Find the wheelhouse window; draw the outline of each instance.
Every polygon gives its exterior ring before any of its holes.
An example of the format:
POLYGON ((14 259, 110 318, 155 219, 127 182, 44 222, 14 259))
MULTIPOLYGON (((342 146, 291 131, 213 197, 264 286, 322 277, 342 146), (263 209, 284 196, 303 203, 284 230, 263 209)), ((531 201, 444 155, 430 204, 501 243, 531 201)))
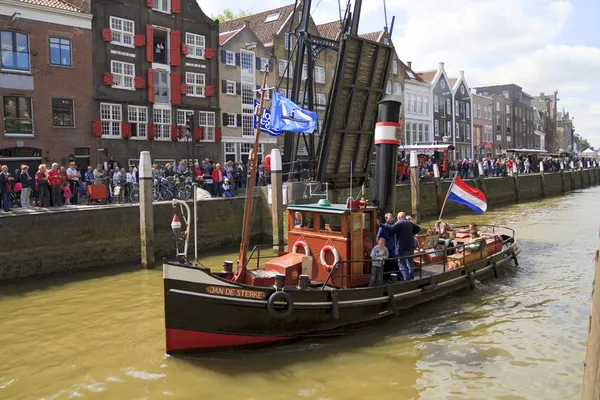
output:
POLYGON ((102 124, 102 137, 107 138, 121 138, 122 114, 122 107, 120 104, 100 103, 100 113, 102 124))
POLYGON ((319 229, 321 231, 342 233, 342 216, 333 214, 320 214, 320 218, 319 229))
POLYGON ((74 127, 74 114, 73 99, 52 99, 53 126, 58 127, 74 127))
POLYGON ((0 44, 2 55, 2 69, 22 71, 30 71, 30 60, 28 35, 23 33, 11 31, 0 31, 0 44))
POLYGON ((188 88, 188 96, 205 97, 205 74, 196 73, 190 72, 186 72, 186 84, 188 88))
POLYGON ((203 140, 206 141, 211 141, 211 142, 215 140, 214 136, 215 126, 215 113, 211 112, 199 111, 198 126, 204 127, 204 136, 203 140))
POLYGON ((128 63, 112 60, 111 63, 111 72, 113 75, 113 83, 112 87, 122 89, 135 90, 134 84, 135 74, 135 65, 128 63))
POLYGON ((68 66, 72 66, 71 51, 72 53, 71 44, 71 40, 67 39, 54 37, 49 37, 50 47, 50 64, 53 65, 68 66))
POLYGON ((112 35, 112 39, 111 44, 113 44, 134 48, 135 22, 130 20, 110 16, 110 24, 112 35))
POLYGON ((7 134, 33 134, 33 130, 32 107, 31 98, 18 96, 4 96, 4 132, 7 134))
POLYGON ((155 139, 162 140, 169 140, 171 137, 171 109, 167 108, 157 108, 155 107, 153 111, 153 120, 155 129, 154 132, 155 139))
POLYGON ((314 230, 314 213, 310 212, 305 212, 295 211, 293 215, 293 223, 294 229, 310 230, 314 230))
POLYGON ((131 128, 131 137, 136 138, 143 139, 147 137, 148 112, 148 108, 144 106, 128 106, 128 120, 130 124, 131 128))
MULTIPOLYGON (((188 52, 187 57, 202 59, 206 58, 205 57, 205 36, 195 34, 191 33, 186 33, 186 39, 185 43, 187 44, 188 48, 188 52)), ((235 65, 235 59, 234 62, 235 65)))

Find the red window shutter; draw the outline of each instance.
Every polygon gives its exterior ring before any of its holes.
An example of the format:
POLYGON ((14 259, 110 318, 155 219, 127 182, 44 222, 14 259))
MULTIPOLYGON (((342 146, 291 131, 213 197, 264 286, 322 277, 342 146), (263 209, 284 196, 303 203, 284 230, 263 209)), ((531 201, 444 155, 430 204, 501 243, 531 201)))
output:
POLYGON ((143 47, 145 44, 145 36, 140 34, 134 36, 134 43, 135 47, 143 47))
POLYGON ((210 59, 214 58, 215 54, 215 50, 212 48, 206 48, 205 51, 205 57, 206 59, 210 59))
POLYGON ((216 127, 215 130, 215 142, 221 142, 222 138, 222 128, 220 127, 216 127))
POLYGON ((181 86, 181 94, 186 95, 188 94, 188 86, 184 83, 182 83, 181 86))
POLYGON ((155 96, 154 89, 155 91, 154 84, 154 70, 150 68, 149 70, 148 68, 148 81, 147 79, 148 85, 148 101, 153 103, 155 100, 155 96))
POLYGON ((172 30, 170 33, 170 65, 175 66, 180 66, 180 53, 181 43, 180 45, 181 31, 172 30))
POLYGON ((152 25, 146 25, 146 57, 148 62, 153 62, 154 60, 154 52, 153 33, 153 29, 152 25))
POLYGON ((189 49, 188 50, 188 45, 184 43, 182 43, 181 48, 181 53, 184 55, 188 55, 189 49))
POLYGON ((171 77, 170 75, 171 81, 170 80, 171 88, 171 103, 174 104, 180 104, 181 100, 181 90, 180 73, 178 72, 171 72, 171 77))
POLYGON ((146 0, 146 6, 150 8, 153 8, 153 0, 146 0))
POLYGON ((214 86, 210 85, 206 85, 208 86, 205 86, 205 96, 208 97, 213 97, 214 95, 214 86))
POLYGON ((102 30, 102 36, 104 41, 108 42, 112 41, 112 33, 111 29, 107 28, 103 29, 102 30))
POLYGON ((176 13, 181 13, 181 0, 172 0, 171 3, 171 12, 175 14, 176 13))
POLYGON ((142 89, 146 87, 146 82, 144 78, 140 76, 136 76, 138 77, 135 77, 135 88, 138 89, 142 89))
POLYGON ((195 141, 199 141, 203 140, 204 136, 203 128, 199 126, 196 126, 194 129, 194 139, 195 141))
POLYGON ((171 129, 171 140, 173 141, 177 141, 178 139, 178 128, 176 124, 172 124, 171 129))
POLYGON ((131 137, 131 135, 130 124, 126 122, 122 122, 122 136, 123 138, 127 138, 131 137))
POLYGON ((104 73, 104 84, 107 86, 112 86, 113 84, 113 74, 108 72, 104 73))
POLYGON ((92 123, 92 131, 94 136, 97 137, 101 137, 102 135, 102 121, 100 120, 94 120, 92 123))
POLYGON ((154 137, 154 125, 152 124, 147 124, 147 136, 149 140, 152 140, 154 137))

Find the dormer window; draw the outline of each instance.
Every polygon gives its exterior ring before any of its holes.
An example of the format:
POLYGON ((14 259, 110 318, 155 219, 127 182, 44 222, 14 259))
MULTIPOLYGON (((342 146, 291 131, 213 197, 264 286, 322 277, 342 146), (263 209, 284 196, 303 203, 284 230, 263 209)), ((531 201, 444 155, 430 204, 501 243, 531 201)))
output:
MULTIPOLYGON (((272 14, 269 14, 265 20, 265 23, 270 23, 275 21, 279 19, 280 13, 276 13, 272 14)), ((163 0, 165 1, 167 0, 163 0)))

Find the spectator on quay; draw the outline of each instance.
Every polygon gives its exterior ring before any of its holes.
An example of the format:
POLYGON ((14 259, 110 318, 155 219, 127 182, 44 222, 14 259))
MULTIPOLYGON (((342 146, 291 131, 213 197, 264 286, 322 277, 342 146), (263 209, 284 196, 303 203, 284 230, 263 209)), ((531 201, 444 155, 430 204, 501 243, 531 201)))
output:
POLYGON ((88 185, 92 185, 94 181, 93 168, 89 165, 83 176, 83 179, 81 183, 81 188, 80 192, 82 195, 86 193, 87 187, 88 185))
POLYGON ((200 164, 196 162, 195 164, 194 162, 194 172, 196 181, 200 180, 203 175, 202 171, 199 165, 200 164))
POLYGON ((524 163, 524 173, 527 174, 531 172, 530 169, 530 162, 528 158, 525 158, 524 163))
POLYGON ((236 170, 238 177, 239 184, 238 188, 242 188, 245 187, 246 183, 246 174, 244 166, 242 162, 238 161, 237 165, 236 170))
POLYGON ((204 160, 202 160, 200 170, 201 168, 202 175, 211 175, 212 173, 212 171, 208 164, 208 160, 206 159, 204 160))
POLYGON ((35 175, 35 181, 37 186, 38 194, 38 206, 43 207, 48 207, 50 203, 50 199, 49 184, 47 167, 44 163, 38 166, 38 170, 35 175))
POLYGON ((213 185, 213 194, 215 197, 219 197, 221 193, 221 186, 224 179, 223 172, 221 168, 220 164, 216 163, 214 170, 212 171, 213 185))
POLYGON ((223 197, 231 198, 232 197, 236 197, 236 195, 232 192, 231 191, 231 187, 229 182, 230 182, 228 178, 225 178, 222 185, 223 195, 223 197))
POLYGON ((179 174, 184 174, 187 170, 187 168, 183 160, 181 161, 180 161, 177 167, 176 172, 179 174))
POLYGON ((61 205, 62 189, 62 177, 61 172, 57 163, 53 163, 49 172, 48 170, 48 181, 50 186, 51 198, 51 206, 57 207, 61 205))
POLYGON ((96 185, 101 185, 106 184, 106 176, 101 164, 98 164, 96 169, 93 172, 93 184, 96 185))
POLYGON ((0 197, 2 205, 4 212, 11 212, 10 205, 10 190, 9 186, 14 179, 10 175, 8 172, 8 166, 4 165, 0 168, 0 197))
POLYGON ((164 177, 168 177, 173 176, 173 168, 170 163, 167 163, 164 168, 163 171, 163 175, 164 177))
POLYGON ((77 169, 76 162, 71 162, 69 167, 66 171, 67 178, 69 183, 72 195, 72 199, 71 204, 78 204, 78 194, 80 183, 81 174, 77 169))
POLYGON ((137 182, 137 178, 133 167, 131 165, 126 175, 126 193, 128 196, 131 192, 133 187, 137 182))
POLYGON ((71 199, 73 195, 72 193, 68 182, 65 182, 62 191, 63 189, 63 196, 65 200, 65 205, 70 205, 71 203, 71 199))
POLYGON ((34 180, 29 174, 29 167, 26 165, 21 165, 20 179, 21 187, 21 208, 31 208, 31 202, 30 198, 33 188, 34 184, 34 180))

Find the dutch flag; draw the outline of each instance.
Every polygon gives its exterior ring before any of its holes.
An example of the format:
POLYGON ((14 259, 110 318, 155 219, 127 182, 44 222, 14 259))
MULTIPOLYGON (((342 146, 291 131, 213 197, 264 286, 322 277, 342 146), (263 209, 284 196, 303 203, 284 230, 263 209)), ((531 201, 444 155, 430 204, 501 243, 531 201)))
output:
POLYGON ((472 209, 477 214, 483 214, 487 209, 487 201, 484 193, 481 191, 466 184, 460 177, 456 176, 450 187, 449 191, 448 200, 465 205, 472 209))

